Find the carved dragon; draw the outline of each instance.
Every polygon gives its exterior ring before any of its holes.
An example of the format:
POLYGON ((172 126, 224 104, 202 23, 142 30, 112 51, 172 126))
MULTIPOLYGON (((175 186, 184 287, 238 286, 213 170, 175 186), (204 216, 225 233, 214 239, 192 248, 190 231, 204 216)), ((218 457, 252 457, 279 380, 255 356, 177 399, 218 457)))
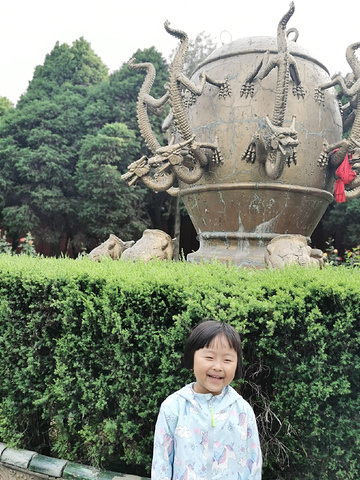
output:
POLYGON ((155 67, 150 63, 143 63, 135 64, 134 58, 129 61, 129 68, 146 71, 147 74, 138 96, 137 109, 137 116, 140 132, 153 155, 150 159, 145 155, 128 166, 128 172, 122 175, 122 179, 132 185, 140 178, 147 186, 156 191, 166 191, 173 195, 178 195, 178 189, 172 186, 177 179, 189 184, 197 182, 201 177, 209 161, 206 150, 212 151, 212 160, 219 163, 222 159, 217 145, 212 143, 200 143, 196 142, 186 115, 185 108, 182 96, 184 87, 194 96, 201 95, 207 82, 218 87, 220 98, 232 94, 227 79, 223 81, 212 80, 204 71, 200 75, 200 85, 195 85, 182 73, 189 42, 187 36, 184 32, 170 28, 169 22, 165 22, 165 29, 172 35, 180 39, 180 46, 174 57, 170 70, 169 81, 167 85, 167 93, 159 99, 155 99, 149 94, 156 75, 155 67), (148 115, 148 107, 155 109, 162 109, 168 101, 171 106, 171 114, 168 118, 168 124, 173 120, 183 140, 175 144, 175 134, 167 146, 161 146, 152 129, 148 115))
POLYGON ((188 140, 180 143, 158 148, 155 155, 149 159, 145 154, 138 160, 130 164, 128 167, 129 172, 122 175, 122 179, 127 182, 131 186, 140 178, 148 187, 155 191, 165 191, 175 196, 178 194, 178 189, 173 187, 176 177, 174 170, 178 171, 182 171, 186 168, 181 165, 183 158, 183 150, 194 140, 194 136, 188 140))
POLYGON ((188 37, 185 32, 171 28, 167 20, 164 25, 167 32, 171 35, 180 40, 180 45, 175 55, 170 68, 168 87, 169 91, 169 99, 175 124, 182 138, 186 141, 190 141, 189 148, 189 155, 184 155, 185 163, 193 161, 193 167, 190 168, 187 175, 182 175, 183 172, 176 171, 178 178, 187 183, 192 183, 200 178, 203 172, 203 168, 208 164, 209 160, 204 149, 208 149, 212 151, 212 160, 215 162, 222 162, 221 154, 217 145, 212 143, 199 143, 194 140, 194 136, 187 118, 183 98, 183 87, 187 88, 192 94, 197 96, 201 95, 207 82, 215 86, 219 87, 219 96, 223 98, 231 94, 227 79, 220 81, 212 79, 204 71, 200 75, 200 85, 197 86, 186 77, 183 73, 184 63, 188 49, 189 43, 188 37))
POLYGON ((289 33, 296 32, 295 42, 297 38, 297 29, 286 30, 287 23, 296 9, 292 1, 289 9, 279 22, 277 32, 277 39, 278 53, 270 59, 270 51, 265 52, 263 59, 253 72, 248 75, 240 91, 240 96, 254 96, 254 81, 255 77, 262 81, 274 67, 278 67, 275 103, 272 120, 266 115, 266 124, 253 135, 251 142, 242 157, 248 162, 254 163, 256 159, 263 164, 267 175, 274 180, 280 178, 286 163, 289 167, 293 161, 296 165, 296 148, 299 143, 295 126, 295 116, 293 115, 290 127, 283 127, 289 87, 289 73, 294 83, 293 94, 299 98, 303 98, 305 94, 300 78, 296 62, 294 58, 288 51, 287 37, 289 33))
POLYGON ((161 99, 156 99, 150 95, 150 91, 156 76, 156 71, 154 66, 149 62, 135 64, 135 59, 131 59, 128 63, 129 67, 135 70, 146 71, 147 74, 139 93, 137 104, 137 116, 140 132, 147 146, 154 155, 150 159, 146 156, 142 156, 139 160, 132 163, 128 166, 128 172, 121 177, 131 185, 133 185, 139 177, 147 186, 155 191, 166 191, 173 196, 177 195, 179 189, 172 186, 176 180, 174 173, 170 168, 171 166, 176 171, 179 160, 182 148, 190 142, 173 145, 161 146, 152 129, 148 115, 148 107, 155 109, 162 109, 168 101, 169 97, 168 91, 161 99))
POLYGON ((337 85, 341 88, 342 92, 350 98, 350 102, 355 104, 355 116, 351 130, 347 138, 344 138, 338 142, 330 144, 324 139, 323 149, 319 157, 318 163, 323 168, 329 164, 333 167, 338 167, 347 155, 353 165, 353 169, 356 174, 355 179, 345 187, 345 196, 347 200, 360 196, 360 164, 358 156, 353 156, 354 152, 360 148, 360 62, 356 55, 356 50, 360 48, 360 42, 356 42, 348 46, 346 50, 346 58, 348 63, 352 70, 352 74, 348 75, 345 80, 339 75, 327 83, 318 87, 315 92, 315 98, 320 104, 324 104, 324 90, 337 85))

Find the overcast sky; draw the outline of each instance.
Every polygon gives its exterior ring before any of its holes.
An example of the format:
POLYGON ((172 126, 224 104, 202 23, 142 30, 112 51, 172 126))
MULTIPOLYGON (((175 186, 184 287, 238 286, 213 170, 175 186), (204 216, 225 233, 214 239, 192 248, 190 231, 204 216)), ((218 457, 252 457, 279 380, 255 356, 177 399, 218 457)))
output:
MULTIPOLYGON (((167 58, 172 50, 178 45, 177 40, 164 31, 163 22, 168 19, 173 27, 183 30, 192 38, 203 31, 220 44, 245 37, 254 36, 276 36, 277 24, 290 5, 288 0, 102 0, 3 0, 1 9, 0 32, 0 54, 1 61, 0 84, 0 95, 8 98, 15 104, 22 93, 26 91, 29 82, 32 78, 35 67, 43 64, 46 54, 51 52, 56 42, 72 44, 76 39, 83 37, 90 43, 92 48, 112 72, 126 62, 138 48, 142 49, 154 46, 167 58)), ((295 27, 299 32, 297 43, 328 68, 331 74, 338 72, 345 74, 350 70, 345 58, 345 50, 349 44, 360 41, 360 0, 348 0, 344 2, 332 0, 295 0, 295 12, 288 24, 288 28, 295 27)))

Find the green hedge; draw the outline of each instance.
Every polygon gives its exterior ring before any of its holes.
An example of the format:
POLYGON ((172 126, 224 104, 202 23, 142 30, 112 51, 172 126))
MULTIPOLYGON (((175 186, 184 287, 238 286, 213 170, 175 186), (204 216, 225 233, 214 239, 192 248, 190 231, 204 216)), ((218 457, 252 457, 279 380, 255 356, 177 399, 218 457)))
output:
POLYGON ((168 395, 193 378, 181 365, 182 348, 189 331, 203 316, 229 321, 243 337, 245 364, 244 380, 235 385, 256 409, 265 459, 263 480, 307 480, 359 479, 360 423, 360 275, 357 270, 329 267, 319 270, 293 267, 276 271, 251 271, 221 265, 156 262, 148 264, 105 261, 94 263, 85 258, 76 260, 35 258, 0 255, 0 441, 16 447, 34 450, 40 453, 113 470, 148 476, 151 459, 153 429, 160 403, 168 395))

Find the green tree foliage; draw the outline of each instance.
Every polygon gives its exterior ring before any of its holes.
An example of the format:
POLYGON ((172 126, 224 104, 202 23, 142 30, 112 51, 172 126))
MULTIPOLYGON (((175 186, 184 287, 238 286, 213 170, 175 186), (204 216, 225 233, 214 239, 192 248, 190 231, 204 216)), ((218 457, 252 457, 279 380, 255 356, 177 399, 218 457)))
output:
POLYGON ((356 198, 339 204, 335 203, 329 208, 327 213, 322 221, 326 236, 335 238, 337 248, 346 249, 350 249, 359 245, 360 245, 360 198, 356 198))
MULTIPOLYGON (((109 77, 105 66, 91 48, 89 43, 82 38, 70 45, 57 43, 51 53, 46 56, 44 65, 37 67, 27 91, 21 98, 16 107, 5 115, 0 125, 0 195, 1 220, 10 235, 16 239, 31 231, 37 241, 42 240, 57 245, 63 236, 79 245, 86 245, 105 240, 111 232, 122 237, 139 238, 141 230, 151 226, 145 206, 145 187, 132 190, 121 180, 121 175, 127 169, 127 165, 141 156, 140 135, 136 129, 136 101, 144 76, 128 69, 127 64, 109 77)), ((150 55, 163 73, 154 87, 154 95, 164 90, 166 63, 155 49, 150 49, 150 55)), ((144 61, 148 54, 138 50, 139 61, 144 61)))
POLYGON ((21 105, 35 99, 42 99, 46 96, 52 97, 58 93, 61 88, 67 85, 74 86, 89 87, 100 83, 108 78, 108 70, 101 60, 93 51, 90 45, 85 39, 81 37, 70 46, 66 43, 60 45, 58 41, 50 54, 46 55, 44 65, 35 67, 33 78, 28 87, 26 94, 22 96, 18 104, 21 105))
MULTIPOLYGON (((146 153, 146 148, 143 140, 140 134, 137 121, 136 106, 140 90, 145 79, 146 73, 129 69, 127 63, 124 63, 121 68, 110 75, 108 80, 101 83, 97 88, 92 90, 84 114, 84 121, 90 133, 92 129, 96 130, 102 127, 106 123, 110 123, 119 122, 125 124, 131 130, 136 131, 136 136, 140 141, 141 150, 140 154, 146 153)), ((156 77, 150 93, 155 98, 161 98, 165 93, 165 85, 168 80, 168 66, 165 60, 159 52, 153 47, 138 51, 133 55, 137 63, 149 62, 153 64, 156 70, 156 77)), ((154 132, 157 136, 159 141, 165 141, 161 128, 163 116, 158 116, 150 112, 150 117, 154 132)))
POLYGON ((138 144, 134 132, 128 129, 126 125, 119 123, 106 124, 96 135, 87 135, 81 146, 79 159, 75 174, 75 181, 79 197, 78 206, 78 216, 80 224, 79 232, 76 241, 88 246, 100 241, 112 233, 120 236, 120 231, 123 240, 130 240, 135 233, 138 239, 143 231, 147 227, 143 207, 145 189, 131 189, 121 180, 121 172, 125 170, 129 159, 138 153, 138 144))
POLYGON ((43 66, 37 66, 26 93, 21 98, 12 115, 8 115, 3 120, 1 127, 0 152, 0 164, 3 177, 2 186, 3 221, 10 235, 17 238, 30 231, 34 234, 36 239, 56 244, 64 233, 70 239, 76 226, 76 213, 74 174, 82 139, 86 133, 82 117, 88 92, 92 85, 99 83, 108 78, 107 70, 97 55, 92 51, 88 42, 81 38, 74 42, 72 46, 56 44, 53 50, 46 58, 43 66))
MULTIPOLYGON (((146 76, 146 72, 131 70, 125 62, 121 68, 110 75, 109 80, 101 83, 98 87, 93 89, 84 112, 84 121, 89 132, 93 133, 98 131, 99 127, 107 123, 119 122, 124 124, 135 133, 138 146, 138 151, 122 165, 121 173, 126 173, 128 164, 144 155, 151 155, 140 133, 138 126, 136 109, 139 93, 146 76)), ((146 210, 153 228, 161 228, 172 234, 172 211, 173 199, 166 193, 156 194, 146 187, 139 181, 134 190, 140 194, 145 187, 146 195, 145 200, 146 210)), ((135 51, 134 57, 137 63, 151 62, 156 70, 156 77, 150 93, 155 98, 161 98, 166 91, 164 86, 168 80, 168 65, 163 56, 154 48, 135 51)), ((162 115, 158 115, 154 112, 149 111, 149 116, 153 131, 160 143, 164 145, 167 143, 167 136, 160 129, 167 110, 162 115)))
POLYGON ((13 105, 11 101, 6 97, 0 97, 0 117, 1 117, 6 113, 13 108, 13 105))
POLYGON ((55 244, 64 232, 69 233, 74 211, 74 186, 72 177, 77 160, 80 141, 84 131, 81 113, 84 103, 85 92, 79 92, 68 86, 50 98, 36 99, 29 102, 23 102, 9 118, 2 125, 3 134, 0 143, 0 155, 1 167, 9 174, 6 180, 5 206, 2 213, 4 222, 8 229, 9 234, 15 237, 22 236, 28 231, 34 232, 35 237, 55 244))

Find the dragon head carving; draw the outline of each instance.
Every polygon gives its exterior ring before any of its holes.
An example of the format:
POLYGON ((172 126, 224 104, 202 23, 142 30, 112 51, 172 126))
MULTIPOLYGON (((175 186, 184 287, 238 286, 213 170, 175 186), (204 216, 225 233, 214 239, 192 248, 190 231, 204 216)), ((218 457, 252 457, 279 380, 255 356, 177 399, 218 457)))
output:
POLYGON ((278 153, 285 158, 287 163, 291 164, 292 160, 296 164, 296 148, 299 143, 295 126, 295 121, 296 117, 294 115, 290 127, 283 127, 275 126, 271 121, 267 115, 266 117, 266 121, 269 128, 268 135, 266 139, 267 150, 273 154, 278 153))

